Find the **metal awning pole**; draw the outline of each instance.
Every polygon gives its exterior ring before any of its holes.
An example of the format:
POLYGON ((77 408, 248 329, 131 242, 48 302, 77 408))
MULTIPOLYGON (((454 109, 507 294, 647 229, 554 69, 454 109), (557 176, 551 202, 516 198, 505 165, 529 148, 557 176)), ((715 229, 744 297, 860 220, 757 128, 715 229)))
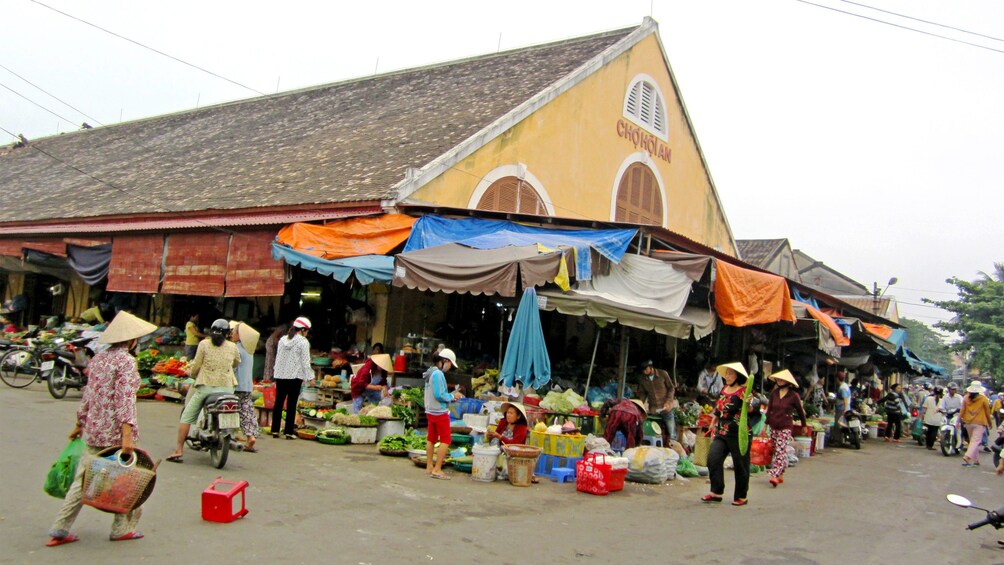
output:
POLYGON ((626 379, 628 352, 628 347, 629 345, 627 333, 627 327, 621 325, 620 355, 619 370, 620 377, 618 389, 618 398, 623 398, 624 394, 626 379))
POLYGON ((593 350, 590 364, 587 376, 586 386, 583 395, 584 396, 588 395, 589 386, 591 381, 591 377, 594 367, 595 363, 595 359, 601 335, 602 329, 601 327, 597 326, 597 331, 593 350))

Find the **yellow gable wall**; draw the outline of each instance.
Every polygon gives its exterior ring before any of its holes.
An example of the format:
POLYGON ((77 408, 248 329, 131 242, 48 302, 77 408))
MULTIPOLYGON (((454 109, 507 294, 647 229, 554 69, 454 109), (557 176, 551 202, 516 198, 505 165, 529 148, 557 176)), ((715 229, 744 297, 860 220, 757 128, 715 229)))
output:
POLYGON ((670 163, 653 154, 644 161, 660 176, 665 192, 664 207, 665 227, 696 241, 730 254, 736 254, 724 213, 719 206, 675 91, 655 34, 651 34, 627 51, 415 192, 411 198, 452 207, 475 207, 472 196, 482 179, 500 167, 524 165, 528 174, 524 177, 553 205, 554 216, 613 221, 613 202, 623 169, 645 151, 618 133, 618 122, 624 120, 623 109, 627 89, 638 74, 646 74, 656 81, 666 103, 670 163))

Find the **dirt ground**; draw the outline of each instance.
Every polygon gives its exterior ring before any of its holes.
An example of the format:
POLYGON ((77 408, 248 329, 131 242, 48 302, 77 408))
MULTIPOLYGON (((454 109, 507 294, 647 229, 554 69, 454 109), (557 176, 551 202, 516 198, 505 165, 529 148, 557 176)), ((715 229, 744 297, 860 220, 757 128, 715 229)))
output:
MULTIPOLYGON (((998 534, 989 527, 968 533, 964 525, 981 519, 983 514, 946 503, 946 493, 959 493, 984 506, 1004 505, 1001 484, 985 454, 981 468, 963 469, 959 457, 947 458, 911 443, 889 444, 868 440, 861 451, 828 449, 790 469, 781 488, 771 488, 764 473, 753 477, 748 506, 708 505, 697 500, 708 490, 704 479, 676 480, 657 486, 628 483, 622 492, 600 497, 576 492, 574 484, 543 483, 527 488, 473 482, 468 475, 451 473, 452 481, 433 481, 406 459, 380 456, 374 446, 327 446, 314 442, 261 438, 259 454, 234 453, 222 472, 210 467, 208 454, 187 451, 184 464, 162 463, 155 492, 143 508, 143 540, 109 543, 110 516, 85 506, 74 527, 80 542, 55 548, 45 548, 46 532, 62 502, 43 493, 43 479, 72 427, 79 394, 56 402, 39 383, 21 391, 0 386, 0 487, 0 563, 48 563, 70 558, 84 563, 171 562, 391 563, 458 562, 530 563, 621 562, 782 564, 845 563, 1004 563, 1004 550, 997 549, 998 534), (203 522, 200 494, 217 476, 251 483, 247 495, 248 517, 229 524, 203 522)), ((159 459, 170 453, 180 411, 178 404, 140 401, 141 446, 159 459)), ((732 481, 728 474, 726 500, 731 495, 732 481)))

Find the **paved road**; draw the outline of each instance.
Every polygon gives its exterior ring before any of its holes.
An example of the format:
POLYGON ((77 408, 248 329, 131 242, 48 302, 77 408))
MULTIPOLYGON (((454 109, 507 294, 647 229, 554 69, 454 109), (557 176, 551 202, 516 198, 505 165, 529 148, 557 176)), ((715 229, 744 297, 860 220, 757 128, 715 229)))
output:
MULTIPOLYGON (((1004 563, 993 529, 965 532, 964 525, 983 516, 947 504, 945 493, 959 493, 986 505, 1004 505, 1001 484, 986 461, 980 469, 962 469, 959 458, 945 458, 908 443, 896 445, 869 441, 861 451, 829 450, 789 471, 787 482, 774 491, 763 475, 753 477, 749 506, 705 505, 697 500, 708 489, 702 478, 653 486, 628 483, 624 491, 603 498, 577 493, 572 485, 541 484, 528 488, 476 483, 459 474, 451 482, 431 480, 406 460, 379 456, 371 446, 333 447, 310 442, 262 439, 260 454, 234 454, 222 473, 208 466, 208 454, 188 453, 184 465, 162 464, 156 491, 144 508, 142 541, 107 542, 110 517, 85 506, 74 529, 82 541, 57 548, 45 548, 46 531, 61 503, 40 489, 49 466, 66 441, 79 395, 55 402, 40 384, 21 391, 0 387, 0 486, 0 563, 49 563, 67 558, 86 563, 267 562, 297 563, 532 562, 625 562, 781 564, 845 563, 1004 563), (200 517, 200 493, 217 475, 250 481, 247 518, 230 524, 204 523, 200 517)), ((169 453, 180 409, 175 403, 140 402, 141 446, 162 457, 169 453)))

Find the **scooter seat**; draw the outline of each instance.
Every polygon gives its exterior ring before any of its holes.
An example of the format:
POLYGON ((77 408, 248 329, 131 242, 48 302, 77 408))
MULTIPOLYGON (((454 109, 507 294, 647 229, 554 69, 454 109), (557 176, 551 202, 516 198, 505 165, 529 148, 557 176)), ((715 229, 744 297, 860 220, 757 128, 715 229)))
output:
POLYGON ((235 401, 239 399, 235 395, 230 393, 212 393, 207 395, 205 399, 204 405, 209 406, 214 404, 222 400, 230 400, 235 401))

